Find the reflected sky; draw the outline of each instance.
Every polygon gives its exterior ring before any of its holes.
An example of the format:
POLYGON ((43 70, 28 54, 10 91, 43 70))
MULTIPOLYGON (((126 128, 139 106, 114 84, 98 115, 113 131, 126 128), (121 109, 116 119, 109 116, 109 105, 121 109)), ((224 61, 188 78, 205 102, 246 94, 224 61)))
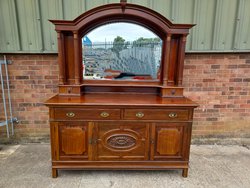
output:
POLYGON ((116 36, 120 36, 123 38, 127 41, 133 41, 141 37, 146 38, 152 38, 159 37, 156 35, 151 31, 141 26, 135 24, 127 23, 123 23, 119 22, 121 23, 116 23, 108 24, 101 26, 89 32, 87 35, 92 42, 113 42, 114 38, 118 37, 116 36))

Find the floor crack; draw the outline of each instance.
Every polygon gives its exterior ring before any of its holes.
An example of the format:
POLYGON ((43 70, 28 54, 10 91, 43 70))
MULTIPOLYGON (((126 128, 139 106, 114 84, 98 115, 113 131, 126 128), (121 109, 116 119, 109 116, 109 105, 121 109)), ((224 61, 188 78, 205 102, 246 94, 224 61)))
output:
POLYGON ((242 145, 242 146, 248 149, 249 150, 250 150, 250 146, 249 146, 245 144, 242 145))

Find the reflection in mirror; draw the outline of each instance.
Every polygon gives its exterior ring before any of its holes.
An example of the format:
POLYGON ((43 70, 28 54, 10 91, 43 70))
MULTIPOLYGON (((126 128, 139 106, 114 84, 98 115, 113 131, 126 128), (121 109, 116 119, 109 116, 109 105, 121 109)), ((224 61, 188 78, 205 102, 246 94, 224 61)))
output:
POLYGON ((122 22, 117 23, 112 23, 101 26, 91 31, 82 38, 83 72, 84 79, 95 79, 124 80, 154 80, 159 79, 162 47, 162 42, 159 37, 149 30, 141 26, 134 24, 122 22))

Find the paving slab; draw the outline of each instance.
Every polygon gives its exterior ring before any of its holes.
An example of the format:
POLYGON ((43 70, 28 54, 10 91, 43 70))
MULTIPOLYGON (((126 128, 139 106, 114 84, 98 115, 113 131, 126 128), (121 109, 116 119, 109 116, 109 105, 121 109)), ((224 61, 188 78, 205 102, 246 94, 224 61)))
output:
POLYGON ((191 150, 189 176, 185 179, 181 175, 181 170, 153 171, 87 171, 59 170, 59 176, 55 179, 51 178, 50 144, 28 144, 26 145, 6 145, 0 146, 0 187, 3 188, 48 188, 58 187, 75 188, 162 188, 237 188, 250 188, 250 152, 249 147, 235 146, 203 145, 192 145, 191 150))

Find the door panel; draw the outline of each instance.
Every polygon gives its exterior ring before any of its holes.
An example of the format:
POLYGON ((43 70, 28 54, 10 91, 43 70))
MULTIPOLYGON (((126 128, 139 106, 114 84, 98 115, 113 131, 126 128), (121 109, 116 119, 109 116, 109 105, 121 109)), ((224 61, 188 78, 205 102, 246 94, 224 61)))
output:
POLYGON ((88 157, 88 130, 87 125, 86 123, 70 122, 67 122, 63 123, 59 123, 59 151, 60 159, 87 159, 88 157))
POLYGON ((149 125, 145 123, 115 122, 114 123, 108 122, 102 122, 98 123, 95 123, 95 132, 94 136, 96 141, 95 150, 95 154, 96 160, 148 160, 149 144, 149 138, 148 133, 149 129, 149 125))
POLYGON ((86 153, 86 147, 84 143, 83 145, 85 138, 86 140, 86 131, 79 127, 72 127, 70 128, 68 127, 61 130, 61 141, 62 151, 66 154, 76 154, 80 155, 84 154, 85 151, 86 153), (75 144, 72 144, 73 143, 75 144))
POLYGON ((174 159, 174 160, 183 158, 183 145, 186 138, 186 136, 184 139, 184 135, 185 123, 156 123, 156 124, 152 126, 151 139, 151 160, 164 160, 168 159, 169 160, 174 159))
POLYGON ((157 146, 156 151, 161 155, 178 155, 178 154, 180 151, 181 133, 180 129, 174 128, 163 128, 157 132, 157 146))

